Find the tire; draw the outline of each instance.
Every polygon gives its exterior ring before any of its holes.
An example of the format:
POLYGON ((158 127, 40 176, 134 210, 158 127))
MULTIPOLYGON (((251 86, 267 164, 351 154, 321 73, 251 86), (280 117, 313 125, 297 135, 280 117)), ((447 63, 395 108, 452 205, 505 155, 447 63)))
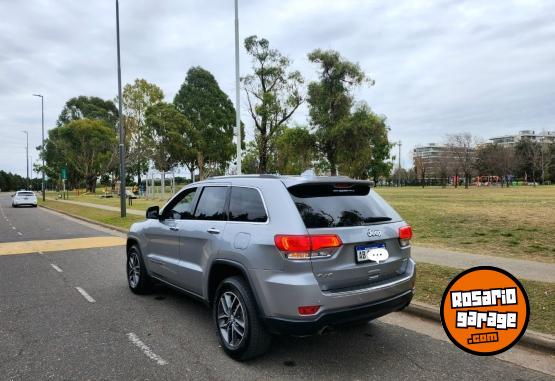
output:
POLYGON ((227 355, 236 360, 243 361, 257 357, 265 353, 269 348, 272 336, 266 329, 258 316, 258 310, 255 299, 249 286, 242 276, 233 276, 222 281, 215 293, 215 297, 213 303, 213 315, 216 332, 221 345, 227 355), (226 303, 228 312, 231 304, 231 310, 235 309, 235 314, 233 318, 226 314, 226 303), (242 319, 244 326, 243 335, 239 342, 237 338, 240 334, 241 328, 240 323, 242 319), (237 303, 240 303, 241 314, 237 303), (232 335, 229 341, 230 331, 232 335))
POLYGON ((147 273, 145 265, 139 248, 135 243, 127 250, 126 271, 126 275, 129 287, 132 292, 136 294, 147 294, 151 289, 151 280, 147 273))
POLYGON ((15 208, 18 206, 12 203, 12 207, 15 208))

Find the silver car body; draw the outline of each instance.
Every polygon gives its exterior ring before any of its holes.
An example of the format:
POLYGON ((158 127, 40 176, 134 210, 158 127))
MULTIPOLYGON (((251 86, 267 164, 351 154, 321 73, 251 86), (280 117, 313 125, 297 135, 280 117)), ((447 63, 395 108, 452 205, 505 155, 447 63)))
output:
POLYGON ((343 177, 261 176, 234 176, 215 178, 187 185, 173 197, 197 188, 193 203, 197 201, 202 187, 217 186, 254 188, 260 193, 268 219, 264 222, 248 222, 163 219, 149 219, 132 225, 128 238, 128 245, 138 243, 149 275, 210 303, 215 287, 214 274, 226 266, 236 269, 247 279, 257 302, 260 314, 272 331, 297 334, 309 334, 329 325, 358 319, 370 319, 405 307, 411 301, 415 279, 415 263, 410 256, 410 245, 402 247, 399 240, 399 228, 407 225, 373 189, 368 195, 373 203, 388 209, 392 217, 390 221, 362 226, 307 229, 288 188, 301 184, 344 182, 357 182, 343 177), (286 259, 277 248, 274 239, 276 235, 313 235, 330 233, 338 235, 343 243, 330 258, 295 260, 286 259), (355 263, 355 245, 382 241, 387 247, 389 258, 383 263, 370 262, 355 263), (299 315, 298 306, 321 306, 315 315, 305 316, 299 315))

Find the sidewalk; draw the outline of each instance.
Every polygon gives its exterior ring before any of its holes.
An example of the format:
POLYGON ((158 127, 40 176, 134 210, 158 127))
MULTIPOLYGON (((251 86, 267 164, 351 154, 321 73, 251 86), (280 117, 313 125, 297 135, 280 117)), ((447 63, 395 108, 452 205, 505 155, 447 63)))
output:
POLYGON ((444 249, 430 248, 417 246, 413 246, 411 252, 413 258, 418 262, 423 262, 463 269, 478 266, 488 265, 498 267, 506 270, 518 278, 546 282, 555 283, 555 264, 502 257, 497 256, 483 255, 449 251, 444 249))
MULTIPOLYGON (((115 207, 85 202, 59 199, 47 198, 47 200, 77 205, 95 208, 110 211, 120 212, 120 207, 115 207)), ((126 208, 127 213, 130 214, 142 216, 144 217, 146 213, 145 211, 134 209, 126 208)))

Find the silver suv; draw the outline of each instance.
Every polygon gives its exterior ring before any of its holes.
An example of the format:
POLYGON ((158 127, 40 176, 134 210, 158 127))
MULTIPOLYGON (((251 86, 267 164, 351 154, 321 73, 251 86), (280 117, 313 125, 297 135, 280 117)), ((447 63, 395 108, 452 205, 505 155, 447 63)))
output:
POLYGON ((136 223, 131 227, 127 242, 127 272, 129 288, 135 293, 146 293, 153 281, 161 282, 200 299, 212 308, 216 331, 225 353, 238 360, 245 360, 264 353, 269 347, 272 334, 310 335, 321 332, 330 327, 367 321, 405 307, 412 301, 415 279, 415 263, 410 256, 411 227, 371 188, 371 182, 341 177, 315 177, 258 175, 218 177, 188 185, 180 191, 160 210, 157 206, 147 209, 147 221, 136 223))

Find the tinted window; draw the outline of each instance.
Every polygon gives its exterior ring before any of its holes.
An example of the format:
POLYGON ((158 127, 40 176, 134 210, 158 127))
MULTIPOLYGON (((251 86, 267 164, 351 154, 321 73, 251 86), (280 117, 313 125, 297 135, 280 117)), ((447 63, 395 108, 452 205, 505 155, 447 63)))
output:
POLYGON ((196 188, 185 190, 179 197, 179 200, 175 203, 171 207, 167 214, 167 218, 178 219, 184 220, 185 219, 192 219, 193 207, 194 207, 193 203, 196 192, 196 188))
POLYGON ((35 194, 32 192, 18 192, 17 195, 20 196, 32 196, 35 194))
POLYGON ((232 221, 257 222, 266 222, 267 217, 263 202, 259 193, 258 190, 252 188, 232 187, 229 210, 229 220, 232 221))
POLYGON ((225 220, 225 205, 228 191, 228 187, 204 187, 201 196, 194 214, 195 219, 206 220, 225 220))
POLYGON ((401 220, 400 216, 375 192, 370 190, 370 186, 365 184, 333 183, 329 184, 304 184, 291 187, 289 191, 307 228, 316 228, 339 227, 357 226, 401 220))

